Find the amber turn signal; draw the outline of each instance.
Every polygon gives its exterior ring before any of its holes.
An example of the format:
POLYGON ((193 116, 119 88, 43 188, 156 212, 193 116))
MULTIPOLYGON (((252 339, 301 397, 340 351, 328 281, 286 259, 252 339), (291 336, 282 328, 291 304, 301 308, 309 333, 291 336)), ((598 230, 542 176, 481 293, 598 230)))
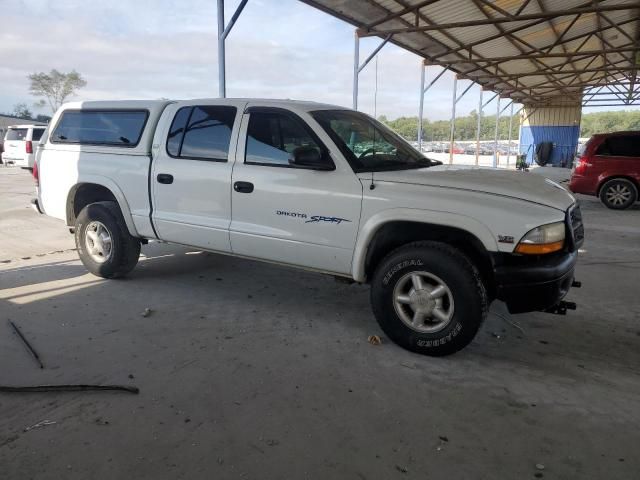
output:
POLYGON ((541 244, 535 244, 521 243, 516 246, 515 252, 523 254, 545 254, 552 253, 558 251, 562 249, 564 245, 564 241, 558 241, 553 243, 541 244))

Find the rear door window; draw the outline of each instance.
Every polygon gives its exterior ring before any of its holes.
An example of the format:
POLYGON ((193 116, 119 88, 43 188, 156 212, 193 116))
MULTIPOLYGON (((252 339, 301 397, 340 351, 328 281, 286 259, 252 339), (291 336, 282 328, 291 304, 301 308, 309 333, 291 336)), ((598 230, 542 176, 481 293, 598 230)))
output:
POLYGON ((26 137, 28 129, 24 128, 25 129, 10 129, 8 130, 6 140, 9 141, 24 141, 26 137))
POLYGON ((640 157, 640 135, 615 135, 617 136, 608 137, 597 149, 596 155, 613 156, 640 157))
POLYGON ((66 110, 63 114, 51 136, 51 143, 68 143, 85 145, 105 145, 125 147, 134 147, 139 143, 148 115, 148 110, 66 110))
POLYGON ((32 137, 32 141, 36 142, 40 140, 45 130, 43 129, 33 129, 32 137))
POLYGON ((232 131, 237 111, 235 107, 227 106, 195 106, 181 108, 176 114, 171 125, 167 141, 167 153, 173 157, 200 160, 227 161, 232 131))

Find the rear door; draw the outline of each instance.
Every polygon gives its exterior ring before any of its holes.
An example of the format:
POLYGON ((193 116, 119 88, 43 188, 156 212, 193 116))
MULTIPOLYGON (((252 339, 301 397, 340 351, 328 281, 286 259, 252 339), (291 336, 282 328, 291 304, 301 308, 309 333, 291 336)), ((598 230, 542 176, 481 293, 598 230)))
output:
POLYGON ((229 227, 231 220, 231 173, 235 156, 240 119, 246 102, 229 100, 181 102, 166 107, 155 136, 152 149, 154 158, 150 180, 153 199, 153 211, 152 216, 158 236, 164 240, 221 252, 230 252, 229 227))
POLYGON ((606 138, 597 148, 594 158, 596 165, 596 171, 605 177, 618 176, 628 176, 640 181, 640 134, 626 134, 622 135, 612 135, 606 138))
POLYGON ((5 160, 14 161, 22 161, 25 156, 25 142, 29 128, 9 128, 7 132, 4 147, 4 156, 5 160))
POLYGON ((350 274, 354 246, 359 224, 363 186, 345 162, 335 162, 321 137, 322 132, 315 132, 305 118, 282 108, 254 106, 248 109, 243 117, 237 158, 233 173, 231 241, 233 253, 336 273, 350 274), (301 147, 318 149, 328 165, 333 165, 336 169, 329 171, 292 167, 289 162, 294 150, 301 147))

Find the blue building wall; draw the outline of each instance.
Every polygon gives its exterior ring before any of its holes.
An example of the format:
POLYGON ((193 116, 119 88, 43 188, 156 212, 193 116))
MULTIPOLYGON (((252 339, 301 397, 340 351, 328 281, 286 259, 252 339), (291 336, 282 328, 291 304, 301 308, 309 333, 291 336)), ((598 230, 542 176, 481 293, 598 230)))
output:
POLYGON ((575 155, 579 137, 580 129, 579 125, 562 126, 544 125, 525 125, 521 130, 520 153, 527 153, 527 163, 531 164, 534 160, 534 155, 537 145, 543 142, 553 142, 554 146, 549 163, 558 166, 563 164, 568 165, 575 155))

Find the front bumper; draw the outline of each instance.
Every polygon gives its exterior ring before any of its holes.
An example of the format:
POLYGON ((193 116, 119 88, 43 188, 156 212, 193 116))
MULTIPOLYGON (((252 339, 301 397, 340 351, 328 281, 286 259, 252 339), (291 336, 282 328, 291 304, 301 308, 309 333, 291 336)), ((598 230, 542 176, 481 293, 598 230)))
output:
POLYGON ((496 297, 505 302, 510 313, 521 313, 548 309, 556 304, 565 297, 572 285, 574 278, 574 271, 578 254, 576 250, 572 252, 562 252, 546 256, 533 257, 519 256, 511 254, 494 254, 493 260, 494 266, 494 276, 496 283, 496 297))

